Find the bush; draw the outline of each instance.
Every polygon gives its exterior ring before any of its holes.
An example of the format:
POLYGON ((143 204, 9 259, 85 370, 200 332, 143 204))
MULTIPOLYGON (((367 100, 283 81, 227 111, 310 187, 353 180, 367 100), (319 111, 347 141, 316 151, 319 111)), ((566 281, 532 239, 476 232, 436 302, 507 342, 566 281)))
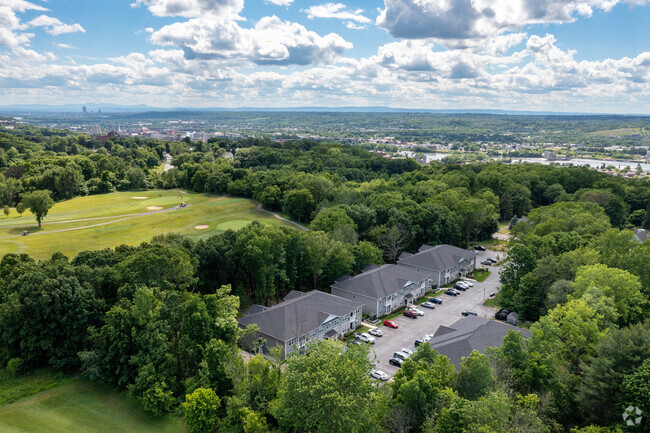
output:
POLYGON ((22 359, 18 357, 10 359, 7 363, 6 370, 6 371, 9 377, 13 378, 19 375, 21 371, 23 363, 22 359))

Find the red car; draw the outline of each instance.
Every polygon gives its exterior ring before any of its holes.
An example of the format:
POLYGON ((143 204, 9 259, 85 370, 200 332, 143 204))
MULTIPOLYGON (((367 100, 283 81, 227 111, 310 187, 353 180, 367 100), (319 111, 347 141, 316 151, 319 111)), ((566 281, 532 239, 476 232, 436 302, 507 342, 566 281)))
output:
POLYGON ((406 310, 403 312, 403 316, 409 317, 413 319, 417 319, 418 317, 418 313, 412 310, 406 310))
POLYGON ((390 320, 384 320, 383 323, 383 325, 391 328, 397 329, 398 327, 398 326, 394 321, 390 320))

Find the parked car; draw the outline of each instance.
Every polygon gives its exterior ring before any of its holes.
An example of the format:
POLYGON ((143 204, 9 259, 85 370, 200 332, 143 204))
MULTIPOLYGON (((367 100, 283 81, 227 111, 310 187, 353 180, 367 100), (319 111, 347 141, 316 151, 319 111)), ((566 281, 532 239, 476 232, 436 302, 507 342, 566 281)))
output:
POLYGON ((418 339, 416 339, 414 343, 414 344, 416 347, 420 345, 420 344, 424 344, 426 341, 422 338, 418 339))
POLYGON ((360 341, 371 344, 375 344, 375 338, 366 333, 361 333, 356 336, 356 338, 360 341))
POLYGON ((481 264, 489 266, 494 264, 491 261, 485 260, 481 262, 481 264))
POLYGON ((464 285, 457 282, 454 286, 454 289, 458 290, 463 291, 467 290, 468 287, 464 285))
POLYGON ((444 292, 447 295, 452 296, 456 296, 459 294, 455 291, 456 290, 450 289, 444 292))
POLYGON ((380 329, 376 328, 372 329, 367 333, 376 337, 382 337, 383 335, 382 331, 380 329))
POLYGON ((435 309, 435 307, 434 303, 427 301, 426 301, 421 304, 422 307, 430 309, 435 309))
POLYGON ((361 345, 362 343, 361 341, 357 340, 353 340, 349 342, 348 341, 348 345, 361 345))
POLYGON ((428 299, 430 300, 428 301, 435 304, 442 304, 443 301, 437 297, 436 297, 428 299))
POLYGON ((406 356, 409 357, 414 353, 414 351, 408 348, 403 348, 399 351, 408 355, 406 356))
POLYGON ((398 328, 398 324, 391 320, 384 320, 383 323, 383 325, 391 328, 396 329, 398 328))
POLYGON ((389 359, 389 364, 399 367, 401 367, 404 361, 400 358, 393 357, 389 359))
POLYGON ((486 251, 486 248, 484 246, 480 245, 476 245, 475 247, 474 245, 474 249, 480 251, 486 251))
POLYGON ((418 313, 412 310, 406 310, 403 312, 403 316, 409 317, 413 319, 417 319, 418 317, 418 313))
POLYGON ((495 319, 505 321, 507 320, 507 316, 513 311, 503 308, 502 307, 495 315, 495 319))
POLYGON ((397 358, 402 360, 403 361, 404 361, 410 357, 410 355, 404 352, 400 351, 394 353, 393 358, 397 358))
POLYGON ((462 294, 461 293, 459 290, 452 288, 450 289, 448 289, 454 292, 458 295, 462 294))
POLYGON ((415 307, 411 307, 410 310, 415 312, 419 315, 417 316, 424 316, 424 311, 421 310, 415 307))
POLYGON ((473 282, 465 280, 462 280, 463 283, 470 287, 474 287, 474 286, 473 282))
POLYGON ((372 370, 370 374, 371 377, 379 380, 384 381, 388 380, 388 375, 382 371, 378 370, 372 370))
POLYGON ((466 310, 461 313, 464 316, 468 316, 470 315, 477 316, 477 313, 473 311, 466 310))
POLYGON ((432 339, 433 337, 433 335, 429 334, 427 334, 422 338, 426 341, 428 341, 432 339))
POLYGON ((488 258, 485 260, 489 261, 494 264, 498 263, 498 260, 497 260, 493 258, 488 258))

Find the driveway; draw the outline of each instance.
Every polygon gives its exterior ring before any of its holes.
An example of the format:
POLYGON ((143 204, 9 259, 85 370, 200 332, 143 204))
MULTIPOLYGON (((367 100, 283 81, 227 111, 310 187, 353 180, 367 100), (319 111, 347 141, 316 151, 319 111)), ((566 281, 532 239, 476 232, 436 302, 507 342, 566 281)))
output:
MULTIPOLYGON (((415 340, 422 337, 426 334, 434 334, 441 325, 449 326, 462 317, 461 312, 465 310, 475 311, 479 316, 489 319, 494 319, 495 310, 483 305, 484 300, 489 298, 490 294, 497 292, 500 286, 498 274, 501 268, 500 266, 489 266, 491 273, 487 279, 481 283, 467 279, 475 285, 455 297, 443 294, 438 296, 444 302, 433 310, 420 307, 424 314, 416 319, 400 316, 393 320, 399 325, 399 329, 393 329, 383 326, 379 326, 384 335, 376 338, 376 343, 372 348, 376 357, 379 362, 376 368, 385 372, 391 377, 398 371, 398 367, 392 366, 388 362, 393 353, 405 347, 413 349, 415 340)), ((487 251, 478 253, 477 265, 488 257, 504 259, 504 252, 487 251)))

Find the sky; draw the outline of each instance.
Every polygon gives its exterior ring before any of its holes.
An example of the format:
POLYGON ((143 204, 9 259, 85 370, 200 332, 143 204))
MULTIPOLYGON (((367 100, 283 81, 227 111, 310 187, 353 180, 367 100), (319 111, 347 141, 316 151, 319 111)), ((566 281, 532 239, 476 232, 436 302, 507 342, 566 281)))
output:
POLYGON ((23 104, 92 104, 145 105, 164 108, 317 107, 382 106, 411 109, 489 109, 566 112, 650 114, 650 0, 332 0, 37 0, 0 0, 0 106, 23 104))

